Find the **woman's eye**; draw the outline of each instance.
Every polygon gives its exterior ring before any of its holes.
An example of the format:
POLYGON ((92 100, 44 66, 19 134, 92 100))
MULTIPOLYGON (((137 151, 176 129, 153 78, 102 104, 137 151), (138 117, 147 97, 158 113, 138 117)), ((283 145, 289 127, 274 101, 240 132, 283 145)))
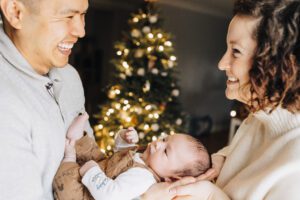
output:
POLYGON ((233 47, 232 52, 233 56, 236 57, 241 53, 238 49, 234 48, 233 47))
POLYGON ((167 157, 167 149, 164 150, 166 151, 164 151, 167 157))

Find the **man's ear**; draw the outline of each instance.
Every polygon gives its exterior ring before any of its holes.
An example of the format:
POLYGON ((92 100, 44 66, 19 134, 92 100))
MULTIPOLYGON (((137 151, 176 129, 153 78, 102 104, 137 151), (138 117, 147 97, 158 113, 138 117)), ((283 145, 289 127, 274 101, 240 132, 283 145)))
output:
POLYGON ((14 28, 17 29, 21 29, 22 27, 22 21, 25 8, 24 4, 20 1, 16 0, 0 0, 0 2, 1 10, 4 16, 6 21, 14 28))

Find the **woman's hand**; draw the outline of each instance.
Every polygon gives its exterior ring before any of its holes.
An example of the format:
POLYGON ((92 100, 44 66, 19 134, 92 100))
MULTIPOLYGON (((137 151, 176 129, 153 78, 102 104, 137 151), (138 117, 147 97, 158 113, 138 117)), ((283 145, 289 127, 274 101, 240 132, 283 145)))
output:
POLYGON ((225 157, 221 155, 215 154, 213 154, 212 157, 212 168, 207 171, 206 173, 201 175, 197 177, 197 181, 204 180, 212 180, 216 179, 219 175, 224 163, 225 159, 225 157))
POLYGON ((198 181, 198 182, 182 186, 178 186, 174 188, 176 192, 176 197, 172 200, 229 200, 228 196, 219 188, 215 185, 209 181, 198 181))
POLYGON ((154 184, 141 196, 141 200, 172 200, 176 195, 176 190, 174 190, 174 188, 195 182, 195 178, 191 177, 187 177, 173 183, 167 182, 165 182, 154 184))

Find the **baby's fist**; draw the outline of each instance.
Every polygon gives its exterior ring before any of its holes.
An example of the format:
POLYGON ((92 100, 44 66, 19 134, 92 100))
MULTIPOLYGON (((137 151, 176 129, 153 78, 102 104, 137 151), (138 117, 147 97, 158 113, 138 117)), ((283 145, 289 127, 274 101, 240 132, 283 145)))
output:
POLYGON ((126 141, 126 142, 130 144, 134 144, 138 142, 139 140, 138 134, 136 130, 132 127, 130 127, 127 129, 121 130, 120 135, 122 139, 126 141))

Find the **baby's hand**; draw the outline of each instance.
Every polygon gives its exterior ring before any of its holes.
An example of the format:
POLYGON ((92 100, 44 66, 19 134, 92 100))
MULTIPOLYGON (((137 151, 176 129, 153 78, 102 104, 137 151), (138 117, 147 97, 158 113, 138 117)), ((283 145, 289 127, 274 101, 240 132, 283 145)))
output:
POLYGON ((139 140, 138 134, 136 130, 132 127, 128 127, 130 128, 121 131, 120 134, 121 138, 126 141, 126 142, 130 144, 134 144, 138 142, 139 140))
POLYGON ((79 169, 79 172, 82 178, 84 176, 86 172, 90 170, 92 168, 96 166, 98 166, 97 162, 93 161, 95 160, 91 160, 87 162, 79 169))
POLYGON ((67 138, 71 140, 75 140, 75 141, 79 139, 83 136, 84 132, 84 129, 89 117, 89 116, 86 112, 76 117, 71 124, 68 129, 67 134, 67 138))
POLYGON ((65 149, 63 162, 76 162, 76 157, 75 142, 74 140, 70 141, 71 140, 66 139, 65 144, 65 149))

